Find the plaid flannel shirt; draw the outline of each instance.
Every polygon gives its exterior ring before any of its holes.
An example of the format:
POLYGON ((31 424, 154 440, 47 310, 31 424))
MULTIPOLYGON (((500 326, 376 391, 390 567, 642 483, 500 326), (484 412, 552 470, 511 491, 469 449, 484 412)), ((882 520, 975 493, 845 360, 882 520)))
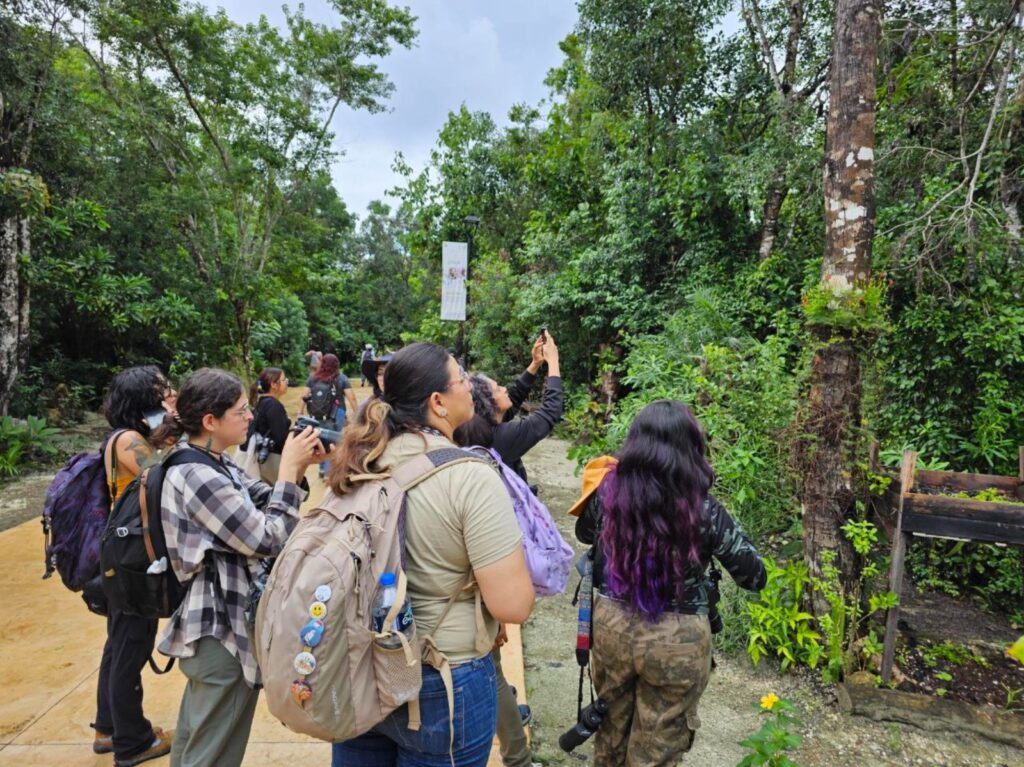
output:
POLYGON ((164 656, 193 657, 200 637, 215 637, 241 663, 246 682, 254 688, 260 684, 259 668, 252 650, 244 613, 250 585, 250 570, 259 558, 275 556, 280 552, 296 524, 303 493, 294 482, 278 481, 274 487, 248 477, 226 455, 221 459, 234 481, 212 467, 196 463, 170 467, 166 473, 161 496, 161 513, 171 566, 181 582, 192 581, 182 603, 169 620, 158 647, 164 656))

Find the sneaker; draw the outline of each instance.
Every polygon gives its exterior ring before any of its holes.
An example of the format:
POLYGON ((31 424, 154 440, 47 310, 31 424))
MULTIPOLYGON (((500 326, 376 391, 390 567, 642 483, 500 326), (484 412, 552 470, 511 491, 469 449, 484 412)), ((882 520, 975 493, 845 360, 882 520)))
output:
POLYGON ((97 731, 94 738, 93 746, 92 747, 95 754, 102 754, 111 753, 113 750, 112 735, 103 734, 97 731))
POLYGON ((518 709, 520 716, 522 725, 525 726, 529 725, 532 720, 532 712, 530 706, 525 704, 519 704, 518 709))
POLYGON ((146 761, 164 756, 170 752, 173 739, 174 731, 165 732, 160 728, 154 726, 153 730, 155 738, 152 745, 146 750, 134 756, 124 759, 114 759, 114 767, 133 767, 146 761))

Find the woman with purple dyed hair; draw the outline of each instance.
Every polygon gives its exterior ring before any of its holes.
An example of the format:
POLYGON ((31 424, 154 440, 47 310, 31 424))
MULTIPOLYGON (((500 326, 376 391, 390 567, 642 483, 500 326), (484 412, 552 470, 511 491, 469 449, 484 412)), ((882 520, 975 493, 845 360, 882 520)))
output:
POLYGON ((596 734, 594 764, 639 766, 674 765, 690 747, 698 726, 697 704, 708 682, 711 664, 711 636, 706 570, 714 557, 742 588, 757 591, 764 587, 766 574, 760 555, 722 505, 709 492, 714 480, 701 427, 689 408, 677 401, 658 400, 639 412, 616 459, 590 498, 575 527, 578 539, 594 546, 593 677, 598 696, 608 705, 608 712, 596 734))

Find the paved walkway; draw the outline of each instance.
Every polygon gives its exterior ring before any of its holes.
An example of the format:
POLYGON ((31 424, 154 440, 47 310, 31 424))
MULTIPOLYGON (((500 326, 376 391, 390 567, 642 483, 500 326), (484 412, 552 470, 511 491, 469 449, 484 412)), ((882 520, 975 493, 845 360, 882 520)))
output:
MULTIPOLYGON (((91 750, 98 665, 105 637, 105 620, 86 611, 80 596, 64 589, 58 577, 43 581, 43 538, 38 520, 33 519, 0 533, 0 686, 0 767, 27 767, 38 765, 57 767, 95 767, 111 765, 111 755, 95 756, 91 750)), ((330 752, 327 744, 290 732, 267 712, 261 697, 244 763, 245 767, 297 764, 313 767, 329 764, 330 752)), ((173 729, 185 679, 177 668, 163 676, 155 676, 147 666, 143 673, 146 713, 156 726, 173 729)), ((503 650, 503 667, 511 684, 524 696, 523 663, 519 632, 516 626, 503 650)), ((321 498, 323 490, 313 466, 310 471, 311 503, 321 498)), ((158 767, 169 764, 168 757, 146 763, 158 767)), ((491 765, 499 766, 501 760, 492 755, 491 765)), ((357 390, 364 398, 369 390, 357 390)), ((297 402, 297 393, 288 399, 297 402)))

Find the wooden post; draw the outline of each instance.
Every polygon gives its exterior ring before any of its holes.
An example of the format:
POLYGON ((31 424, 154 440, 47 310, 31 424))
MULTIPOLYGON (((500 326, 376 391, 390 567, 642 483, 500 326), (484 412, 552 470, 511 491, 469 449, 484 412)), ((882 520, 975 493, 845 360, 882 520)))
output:
MULTIPOLYGON (((911 536, 903 532, 902 526, 905 497, 913 488, 917 453, 913 451, 904 451, 900 477, 900 494, 895 532, 893 540, 889 584, 889 589, 900 599, 902 590, 906 550, 911 536)), ((889 684, 894 659, 897 628, 899 617, 899 600, 895 607, 889 609, 887 613, 881 673, 883 683, 889 684)))
POLYGON ((1019 459, 1018 486, 1015 494, 1018 500, 1024 501, 1024 446, 1019 446, 1019 459))

